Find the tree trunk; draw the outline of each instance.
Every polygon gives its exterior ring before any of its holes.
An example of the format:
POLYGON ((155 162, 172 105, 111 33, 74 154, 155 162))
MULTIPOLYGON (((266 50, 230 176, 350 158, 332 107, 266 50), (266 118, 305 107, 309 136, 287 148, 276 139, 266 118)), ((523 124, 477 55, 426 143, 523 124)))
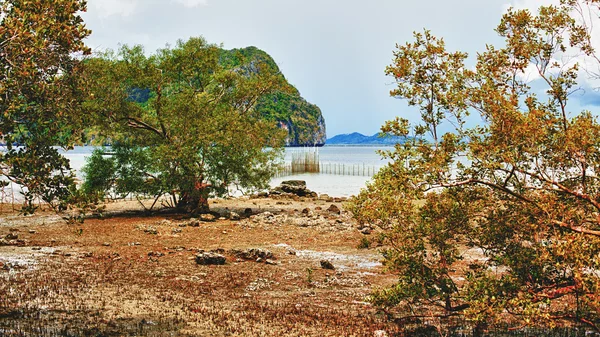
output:
POLYGON ((182 190, 177 207, 183 210, 188 213, 195 214, 201 214, 209 212, 208 196, 208 184, 200 183, 195 183, 193 188, 186 190, 188 191, 182 190))

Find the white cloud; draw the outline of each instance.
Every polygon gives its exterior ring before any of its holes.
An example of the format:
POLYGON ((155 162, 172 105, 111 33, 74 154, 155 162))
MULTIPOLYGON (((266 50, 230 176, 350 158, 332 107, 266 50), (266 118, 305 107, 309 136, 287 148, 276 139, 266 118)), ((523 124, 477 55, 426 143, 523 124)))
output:
POLYGON ((89 0, 88 5, 89 10, 98 13, 98 16, 103 17, 117 16, 121 16, 126 17, 132 15, 135 11, 137 7, 139 0, 89 0))
POLYGON ((186 7, 190 8, 207 5, 207 0, 173 0, 176 2, 182 4, 186 7))

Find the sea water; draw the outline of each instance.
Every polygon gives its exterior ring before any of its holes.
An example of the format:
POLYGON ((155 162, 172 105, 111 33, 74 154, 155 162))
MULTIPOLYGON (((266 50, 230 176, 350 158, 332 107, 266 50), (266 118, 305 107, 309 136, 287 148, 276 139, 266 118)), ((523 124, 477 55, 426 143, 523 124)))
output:
MULTIPOLYGON (((286 163, 291 163, 292 153, 300 151, 317 151, 319 155, 319 160, 322 166, 333 165, 343 165, 347 167, 355 166, 361 168, 366 168, 367 172, 375 172, 388 163, 376 152, 387 147, 356 146, 326 146, 318 148, 286 148, 283 160, 286 163)), ((303 180, 307 182, 307 188, 320 194, 327 194, 333 197, 346 197, 358 194, 366 185, 371 179, 371 175, 346 175, 319 173, 306 173, 283 176, 272 179, 271 186, 274 187, 286 180, 303 180)), ((83 179, 81 169, 85 164, 87 158, 91 156, 94 147, 82 146, 65 152, 60 150, 70 161, 71 168, 74 170, 79 179, 83 179)), ((20 196, 15 195, 16 199, 20 196)))

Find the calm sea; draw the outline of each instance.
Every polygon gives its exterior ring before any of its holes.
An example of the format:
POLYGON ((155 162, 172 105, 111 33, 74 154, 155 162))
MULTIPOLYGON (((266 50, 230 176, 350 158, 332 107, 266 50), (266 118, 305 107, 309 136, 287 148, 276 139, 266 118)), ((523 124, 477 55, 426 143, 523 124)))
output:
MULTIPOLYGON (((367 171, 375 171, 385 165, 388 161, 382 160, 377 151, 386 147, 350 146, 325 146, 320 148, 287 148, 284 157, 285 162, 290 163, 293 152, 317 151, 319 155, 319 160, 322 166, 328 166, 343 165, 346 167, 356 166, 361 168, 361 172, 365 167, 367 171)), ((272 186, 277 186, 281 181, 294 179, 305 180, 307 183, 307 188, 321 194, 324 193, 329 195, 338 197, 354 195, 358 193, 366 184, 371 178, 367 175, 307 174, 298 174, 289 176, 274 178, 271 183, 272 186)), ((66 157, 70 159, 72 168, 76 170, 78 176, 81 178, 80 169, 85 163, 86 158, 90 156, 94 147, 76 147, 75 149, 67 152, 66 157)))

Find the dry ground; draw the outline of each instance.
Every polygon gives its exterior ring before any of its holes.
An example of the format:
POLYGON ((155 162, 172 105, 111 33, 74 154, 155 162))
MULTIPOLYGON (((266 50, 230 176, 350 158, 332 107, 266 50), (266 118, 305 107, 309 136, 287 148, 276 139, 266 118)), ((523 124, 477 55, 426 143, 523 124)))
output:
POLYGON ((395 276, 385 273, 378 262, 380 256, 376 248, 360 251, 357 247, 363 235, 353 225, 350 215, 343 211, 343 204, 336 203, 342 210, 341 215, 327 211, 332 202, 259 199, 214 200, 210 208, 225 216, 232 210, 243 215, 246 208, 250 208, 253 216, 239 220, 219 219, 213 222, 200 222, 199 227, 183 226, 191 221, 180 214, 166 214, 147 216, 125 213, 121 211, 136 208, 135 203, 108 204, 107 216, 102 219, 87 219, 84 224, 69 225, 51 213, 23 217, 4 210, 0 217, 0 237, 13 233, 25 241, 21 247, 0 245, 0 336, 180 336, 373 336, 378 329, 393 335, 398 329, 364 300, 373 288, 392 284, 395 276), (259 248, 270 250, 275 256, 276 264, 240 260, 229 250, 259 248), (204 266, 196 264, 194 257, 199 250, 223 250, 228 264, 221 266, 204 266), (335 271, 320 268, 320 259, 327 259, 335 265, 335 271))

